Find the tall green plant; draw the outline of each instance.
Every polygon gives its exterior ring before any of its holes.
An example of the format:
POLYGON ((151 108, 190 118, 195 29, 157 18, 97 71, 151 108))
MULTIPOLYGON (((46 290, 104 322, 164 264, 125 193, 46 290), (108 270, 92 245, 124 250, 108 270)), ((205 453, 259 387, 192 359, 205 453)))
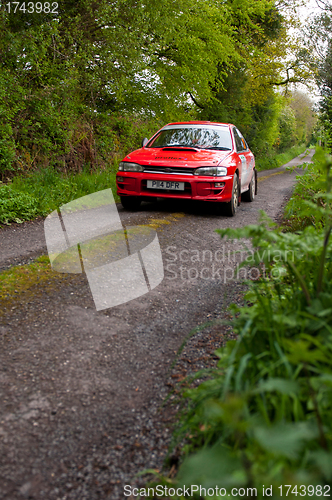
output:
MULTIPOLYGON (((291 485, 292 494, 308 493, 315 498, 329 492, 328 486, 332 480, 332 248, 330 237, 332 220, 331 199, 331 158, 319 150, 315 158, 317 167, 324 177, 325 191, 311 201, 305 202, 319 220, 324 212, 324 228, 318 229, 312 226, 299 233, 284 233, 272 227, 265 215, 260 224, 238 229, 226 229, 217 231, 222 237, 251 239, 254 253, 250 251, 245 265, 254 265, 269 277, 251 283, 247 297, 248 305, 242 308, 233 305, 235 315, 232 324, 239 337, 217 351, 220 358, 215 376, 186 394, 189 405, 179 436, 188 440, 186 456, 175 481, 176 485, 200 485, 207 489, 216 485, 220 488, 243 488, 242 493, 231 495, 240 499, 248 488, 257 488, 257 498, 264 498, 263 485, 272 487, 272 498, 280 498, 280 485, 291 485)), ((212 498, 204 494, 194 498, 212 498)))

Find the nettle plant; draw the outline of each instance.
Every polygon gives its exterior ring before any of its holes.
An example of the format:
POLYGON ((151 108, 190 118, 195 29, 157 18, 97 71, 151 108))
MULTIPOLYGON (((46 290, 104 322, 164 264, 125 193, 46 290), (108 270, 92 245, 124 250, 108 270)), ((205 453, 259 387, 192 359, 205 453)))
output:
POLYGON ((253 259, 250 251, 250 265, 265 266, 266 271, 278 270, 278 277, 258 280, 250 283, 246 307, 233 306, 234 317, 232 324, 238 338, 229 342, 217 352, 220 359, 215 377, 186 393, 189 403, 180 434, 181 438, 191 436, 185 449, 187 454, 176 478, 178 484, 199 484, 205 487, 256 487, 258 496, 262 496, 262 485, 273 486, 273 496, 280 496, 279 486, 283 484, 292 485, 292 489, 301 485, 315 485, 311 497, 321 496, 328 491, 316 486, 329 484, 332 479, 332 249, 331 241, 332 217, 331 171, 332 158, 320 150, 315 154, 316 169, 320 173, 318 182, 324 181, 325 191, 320 190, 311 200, 304 200, 301 209, 304 215, 308 207, 320 224, 306 227, 302 232, 286 233, 271 227, 272 223, 263 215, 259 224, 237 229, 217 230, 222 237, 250 240, 255 251, 253 259))

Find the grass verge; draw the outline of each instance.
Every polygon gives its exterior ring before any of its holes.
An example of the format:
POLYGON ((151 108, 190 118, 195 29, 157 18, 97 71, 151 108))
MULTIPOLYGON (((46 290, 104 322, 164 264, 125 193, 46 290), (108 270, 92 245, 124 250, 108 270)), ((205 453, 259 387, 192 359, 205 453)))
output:
POLYGON ((42 171, 34 172, 27 176, 21 176, 15 177, 9 185, 0 184, 0 224, 9 224, 12 222, 21 222, 32 219, 38 216, 45 216, 62 205, 67 203, 73 200, 92 193, 106 189, 111 188, 116 201, 119 201, 116 192, 115 172, 117 171, 117 164, 114 164, 110 169, 97 172, 93 172, 86 170, 76 174, 61 175, 52 168, 48 168, 42 171))

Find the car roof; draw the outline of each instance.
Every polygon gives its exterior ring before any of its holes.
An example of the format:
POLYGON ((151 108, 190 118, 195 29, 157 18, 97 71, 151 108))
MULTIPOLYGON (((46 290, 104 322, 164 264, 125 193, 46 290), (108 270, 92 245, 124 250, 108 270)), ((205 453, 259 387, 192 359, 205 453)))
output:
POLYGON ((227 127, 233 126, 233 125, 229 123, 225 123, 206 121, 186 121, 184 122, 175 122, 169 123, 165 126, 176 125, 189 125, 187 124, 193 125, 197 124, 198 125, 208 125, 225 126, 229 126, 227 127))

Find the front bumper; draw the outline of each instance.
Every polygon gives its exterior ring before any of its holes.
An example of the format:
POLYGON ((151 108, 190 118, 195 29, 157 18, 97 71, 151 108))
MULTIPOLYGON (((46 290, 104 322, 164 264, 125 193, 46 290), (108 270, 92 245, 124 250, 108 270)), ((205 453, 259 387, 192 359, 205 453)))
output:
POLYGON ((231 200, 233 184, 233 175, 229 175, 220 177, 185 175, 155 174, 140 172, 119 172, 116 179, 117 185, 117 194, 120 196, 138 196, 146 198, 151 197, 187 199, 206 201, 217 201, 227 202, 231 200), (151 189, 147 188, 147 180, 179 182, 183 182, 185 189, 181 191, 158 189, 151 189), (224 187, 215 187, 215 183, 220 183, 224 183, 224 187), (123 182, 119 182, 118 177, 123 178, 123 182))

